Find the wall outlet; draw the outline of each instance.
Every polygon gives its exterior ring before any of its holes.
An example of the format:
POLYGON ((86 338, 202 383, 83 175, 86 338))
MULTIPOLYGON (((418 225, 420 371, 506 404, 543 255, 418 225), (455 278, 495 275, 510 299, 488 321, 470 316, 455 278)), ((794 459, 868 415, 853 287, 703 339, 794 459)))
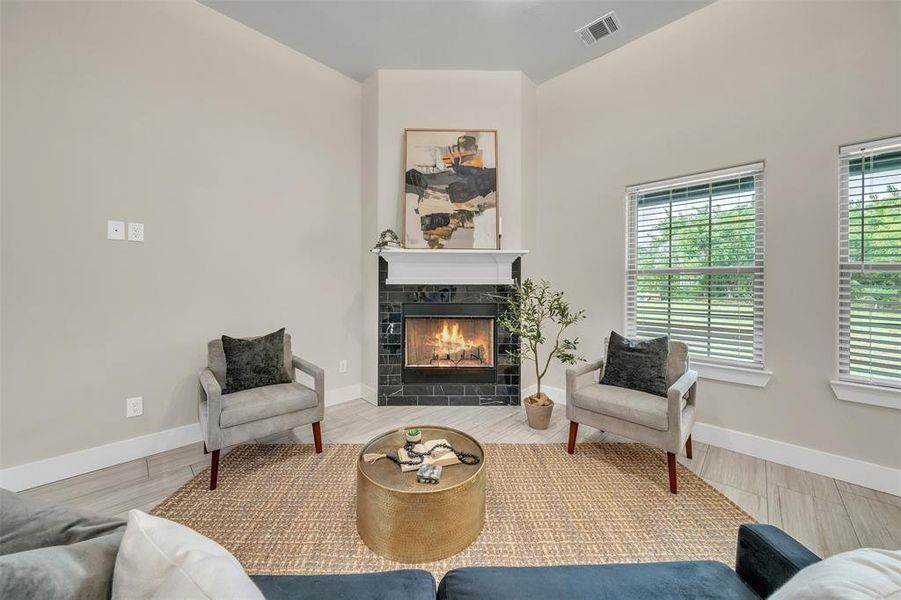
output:
POLYGON ((108 220, 108 227, 107 236, 109 240, 125 240, 125 223, 121 221, 108 220))
POLYGON ((347 371, 347 360, 343 360, 339 361, 339 373, 346 373, 347 371))
POLYGON ((139 242, 144 242, 144 225, 140 223, 129 222, 127 226, 127 237, 128 241, 139 242))
POLYGON ((128 418, 140 416, 143 414, 143 397, 134 397, 132 398, 126 398, 126 417, 128 418))

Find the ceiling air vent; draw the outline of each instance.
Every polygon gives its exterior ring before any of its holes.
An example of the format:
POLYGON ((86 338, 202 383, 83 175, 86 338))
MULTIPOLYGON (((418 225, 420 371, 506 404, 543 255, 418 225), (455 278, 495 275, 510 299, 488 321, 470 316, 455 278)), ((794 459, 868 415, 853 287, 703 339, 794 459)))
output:
POLYGON ((611 11, 587 25, 575 31, 586 46, 592 45, 602 38, 618 31, 621 27, 618 17, 611 11))

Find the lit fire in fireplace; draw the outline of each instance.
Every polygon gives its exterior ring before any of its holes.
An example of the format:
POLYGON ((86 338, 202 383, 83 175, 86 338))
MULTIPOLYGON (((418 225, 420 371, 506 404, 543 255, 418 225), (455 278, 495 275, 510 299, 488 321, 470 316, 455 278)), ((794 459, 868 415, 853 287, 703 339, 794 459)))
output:
POLYGON ((440 355, 449 355, 474 350, 472 349, 484 348, 484 341, 480 339, 467 340, 465 336, 459 331, 459 324, 453 323, 449 329, 448 322, 444 321, 442 330, 434 335, 434 342, 432 345, 437 348, 436 352, 440 355))
POLYGON ((408 318, 406 328, 406 365, 426 367, 493 367, 493 319, 464 318, 450 321, 431 318, 408 318))

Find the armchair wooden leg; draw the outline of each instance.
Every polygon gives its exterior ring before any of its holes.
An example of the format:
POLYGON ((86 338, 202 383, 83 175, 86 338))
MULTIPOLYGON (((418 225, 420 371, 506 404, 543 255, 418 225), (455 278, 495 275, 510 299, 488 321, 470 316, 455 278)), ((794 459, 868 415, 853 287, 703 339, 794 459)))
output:
POLYGON ((669 477, 669 481, 670 489, 671 493, 676 494, 677 492, 676 458, 675 454, 667 451, 667 457, 669 477))
POLYGON ((215 490, 217 486, 219 465, 220 451, 219 449, 212 451, 211 461, 210 478, 210 490, 215 490))
POLYGON ((685 448, 686 452, 686 456, 688 459, 692 459, 692 442, 691 435, 689 435, 686 441, 685 448))
POLYGON ((574 454, 575 446, 579 424, 579 423, 571 420, 569 430, 569 435, 567 451, 570 454, 574 454))
POLYGON ((322 453, 322 444, 320 422, 313 422, 312 425, 314 439, 315 453, 322 453))

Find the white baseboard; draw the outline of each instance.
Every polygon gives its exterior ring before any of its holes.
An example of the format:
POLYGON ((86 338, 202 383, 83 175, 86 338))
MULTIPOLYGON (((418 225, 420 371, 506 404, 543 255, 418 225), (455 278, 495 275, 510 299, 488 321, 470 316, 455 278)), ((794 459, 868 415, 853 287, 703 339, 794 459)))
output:
MULTIPOLYGON (((881 491, 901 496, 901 470, 834 454, 768 438, 703 423, 696 423, 694 427, 693 438, 698 441, 784 465, 815 473, 881 491)), ((564 389, 543 385, 541 390, 557 404, 565 404, 566 396, 564 389)), ((533 394, 537 391, 537 386, 531 385, 522 390, 523 397, 533 394)))
POLYGON ((694 440, 773 462, 826 476, 892 494, 901 496, 901 470, 763 437, 702 423, 696 423, 693 432, 694 440))
POLYGON ((360 387, 361 389, 361 393, 359 397, 373 405, 378 405, 378 395, 377 390, 365 384, 361 384, 360 387))
POLYGON ((330 390, 326 390, 325 397, 325 406, 332 406, 340 404, 364 397, 363 386, 359 384, 356 384, 330 390))
POLYGON ((0 486, 14 491, 18 491, 68 478, 198 442, 202 440, 199 423, 191 424, 70 453, 0 470, 0 486))
MULTIPOLYGON (((14 491, 18 491, 72 477, 202 441, 199 423, 195 423, 163 431, 107 444, 0 470, 0 486, 14 491)), ((356 384, 325 391, 325 406, 333 406, 364 397, 364 386, 356 384)))
MULTIPOLYGON (((555 404, 566 404, 566 394, 565 389, 544 385, 542 387, 543 393, 549 397, 555 404)), ((534 394, 537 392, 537 385, 533 384, 522 389, 521 393, 523 399, 534 394)))

